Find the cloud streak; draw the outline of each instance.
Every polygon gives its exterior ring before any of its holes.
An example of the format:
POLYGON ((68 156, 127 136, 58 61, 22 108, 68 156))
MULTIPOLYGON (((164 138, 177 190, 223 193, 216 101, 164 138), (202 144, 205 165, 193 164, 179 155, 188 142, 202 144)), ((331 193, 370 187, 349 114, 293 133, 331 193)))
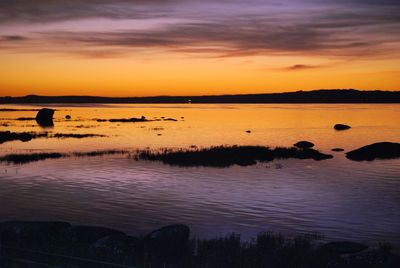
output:
POLYGON ((21 50, 45 50, 42 44, 47 44, 47 52, 57 52, 62 47, 62 51, 96 57, 96 55, 115 57, 145 49, 155 49, 180 53, 224 57, 255 55, 296 54, 361 57, 391 55, 396 52, 394 47, 400 43, 400 4, 396 1, 387 0, 381 1, 370 0, 332 1, 313 0, 293 1, 262 1, 252 0, 244 5, 242 1, 209 1, 199 5, 197 1, 171 1, 117 0, 112 2, 103 0, 76 1, 50 0, 27 1, 23 0, 11 1, 6 0, 0 3, 0 21, 17 24, 22 24, 30 22, 50 24, 56 21, 103 18, 117 20, 142 20, 150 26, 146 29, 131 29, 117 25, 115 29, 101 30, 85 29, 85 23, 77 27, 42 30, 39 25, 35 31, 23 35, 14 33, 1 37, 0 41, 8 43, 8 49, 21 50), (167 22, 153 26, 152 22, 161 16, 167 22), (181 18, 185 22, 173 22, 177 18, 181 18))

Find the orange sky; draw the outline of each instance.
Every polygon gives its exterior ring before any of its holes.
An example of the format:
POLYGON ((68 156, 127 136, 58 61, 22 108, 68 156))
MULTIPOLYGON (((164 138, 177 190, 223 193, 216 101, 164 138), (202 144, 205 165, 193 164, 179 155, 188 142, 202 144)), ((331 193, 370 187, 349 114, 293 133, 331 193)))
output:
POLYGON ((400 6, 393 1, 386 1, 377 7, 356 0, 327 4, 317 0, 288 1, 283 5, 270 1, 258 1, 258 6, 233 1, 230 5, 207 1, 202 4, 192 1, 173 1, 162 4, 156 1, 150 5, 142 1, 114 1, 110 12, 110 5, 101 0, 92 0, 86 3, 57 0, 53 1, 40 0, 42 5, 33 8, 30 1, 21 1, 12 8, 0 5, 0 96, 18 96, 30 94, 51 95, 153 96, 158 95, 200 95, 275 92, 329 88, 400 90, 400 48, 399 20, 387 18, 400 6))

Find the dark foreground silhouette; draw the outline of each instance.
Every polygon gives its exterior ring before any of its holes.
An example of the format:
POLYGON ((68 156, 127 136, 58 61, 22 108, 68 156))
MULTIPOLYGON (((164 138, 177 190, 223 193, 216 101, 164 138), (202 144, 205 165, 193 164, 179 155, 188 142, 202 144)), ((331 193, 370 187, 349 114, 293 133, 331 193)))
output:
POLYGON ((324 154, 316 150, 310 148, 306 148, 288 147, 290 148, 281 147, 271 148, 263 146, 218 146, 216 147, 198 149, 183 149, 175 151, 173 150, 153 151, 147 150, 138 152, 136 159, 141 160, 160 161, 166 164, 177 166, 184 166, 227 167, 234 165, 247 166, 254 165, 258 162, 264 162, 271 161, 275 159, 288 159, 288 158, 321 160, 333 158, 333 155, 324 154))
POLYGON ((0 224, 0 260, 4 267, 42 267, 38 263, 50 265, 56 267, 112 267, 116 265, 123 267, 167 267, 171 268, 180 267, 207 267, 211 268, 262 267, 279 268, 308 267, 312 268, 327 267, 365 268, 374 267, 399 267, 400 258, 392 252, 391 244, 381 244, 380 248, 371 249, 362 244, 348 241, 341 241, 325 243, 319 242, 312 236, 301 236, 290 238, 270 233, 260 233, 255 239, 248 242, 241 240, 239 235, 233 234, 223 237, 205 240, 190 238, 190 228, 180 224, 166 226, 141 237, 133 237, 114 229, 91 226, 75 226, 65 222, 5 222, 0 224), (14 266, 19 264, 24 264, 24 266, 14 266))
POLYGON ((374 143, 346 153, 346 158, 356 161, 371 161, 377 159, 391 159, 400 158, 400 143, 384 142, 380 142, 378 143, 374 143))
POLYGON ((124 97, 118 98, 91 96, 44 96, 30 95, 22 97, 0 97, 0 103, 8 104, 17 103, 400 103, 400 91, 365 91, 350 89, 332 89, 330 90, 323 90, 303 91, 279 93, 253 94, 227 95, 199 96, 165 96, 143 97, 124 97))

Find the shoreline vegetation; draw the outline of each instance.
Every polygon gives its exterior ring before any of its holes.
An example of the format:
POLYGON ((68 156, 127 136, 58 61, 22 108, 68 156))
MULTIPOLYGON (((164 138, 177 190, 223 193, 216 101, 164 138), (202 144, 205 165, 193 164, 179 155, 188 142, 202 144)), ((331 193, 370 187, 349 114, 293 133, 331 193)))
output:
MULTIPOLYGON (((225 145, 202 148, 193 147, 189 148, 152 150, 148 149, 124 150, 112 149, 114 150, 102 150, 87 152, 73 152, 69 153, 53 152, 49 153, 45 152, 37 153, 13 154, 8 154, 0 157, 0 163, 5 162, 9 164, 24 164, 49 159, 53 159, 73 157, 89 157, 120 154, 128 155, 128 157, 137 161, 155 161, 172 166, 183 167, 211 167, 226 168, 234 165, 245 166, 255 165, 258 163, 264 163, 279 159, 311 159, 317 161, 332 159, 333 155, 323 153, 310 147, 313 143, 305 141, 300 141, 292 147, 277 147, 273 148, 265 146, 253 146, 225 145)), ((346 158, 353 161, 372 161, 378 159, 395 159, 400 158, 400 143, 382 142, 365 146, 355 150, 346 153, 346 158)), ((342 152, 342 148, 334 148, 333 151, 342 152)))
POLYGON ((98 151, 83 152, 61 153, 56 152, 50 153, 41 153, 19 154, 8 154, 0 157, 0 162, 4 162, 14 164, 21 164, 19 165, 50 159, 55 159, 73 157, 92 157, 108 155, 124 154, 128 154, 130 152, 123 150, 100 150, 98 151))
POLYGON ((135 157, 138 160, 161 161, 162 163, 174 166, 189 167, 199 166, 210 167, 228 167, 233 165, 246 166, 254 165, 260 162, 269 162, 278 159, 287 159, 291 158, 302 159, 312 159, 317 161, 334 158, 330 155, 324 154, 314 149, 309 148, 285 147, 280 147, 272 148, 264 146, 216 146, 211 148, 170 150, 153 151, 149 150, 139 151, 135 157))
POLYGON ((66 222, 40 222, 14 221, 0 223, 0 234, 1 254, 7 264, 12 266, 14 260, 24 259, 36 264, 23 267, 33 268, 38 263, 59 267, 108 267, 112 264, 136 267, 167 267, 171 268, 186 267, 228 268, 251 267, 290 268, 297 267, 321 268, 325 267, 348 268, 399 267, 400 257, 395 252, 393 246, 389 243, 380 241, 373 247, 352 241, 323 241, 319 235, 304 235, 289 237, 269 232, 259 234, 249 241, 242 240, 239 234, 234 233, 210 239, 201 239, 191 236, 189 227, 182 224, 169 225, 153 231, 145 235, 136 237, 128 235, 118 230, 103 227, 93 226, 72 225, 66 222))
POLYGON ((54 134, 47 132, 41 132, 37 133, 33 132, 16 132, 4 131, 0 131, 0 144, 7 142, 16 141, 26 142, 30 141, 34 139, 43 138, 55 138, 59 139, 72 138, 79 139, 86 138, 107 137, 106 135, 96 134, 84 133, 86 134, 68 133, 54 133, 54 134))
POLYGON ((276 93, 254 94, 222 95, 196 96, 164 96, 142 97, 110 97, 88 96, 45 96, 31 95, 20 97, 9 97, 11 96, 0 97, 0 104, 47 103, 216 103, 307 103, 400 103, 400 91, 361 90, 351 89, 319 89, 321 90, 303 91, 276 93))

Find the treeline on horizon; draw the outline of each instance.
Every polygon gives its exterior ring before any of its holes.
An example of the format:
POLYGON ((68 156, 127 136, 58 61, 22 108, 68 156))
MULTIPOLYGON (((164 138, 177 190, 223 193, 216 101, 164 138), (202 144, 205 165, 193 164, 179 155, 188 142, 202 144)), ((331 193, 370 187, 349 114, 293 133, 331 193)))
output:
POLYGON ((88 96, 49 96, 29 95, 21 97, 0 97, 0 104, 31 103, 400 103, 400 91, 387 91, 375 90, 367 91, 351 89, 332 89, 334 90, 322 89, 324 90, 302 91, 279 93, 251 94, 223 95, 187 96, 163 96, 141 97, 110 97, 88 96))

